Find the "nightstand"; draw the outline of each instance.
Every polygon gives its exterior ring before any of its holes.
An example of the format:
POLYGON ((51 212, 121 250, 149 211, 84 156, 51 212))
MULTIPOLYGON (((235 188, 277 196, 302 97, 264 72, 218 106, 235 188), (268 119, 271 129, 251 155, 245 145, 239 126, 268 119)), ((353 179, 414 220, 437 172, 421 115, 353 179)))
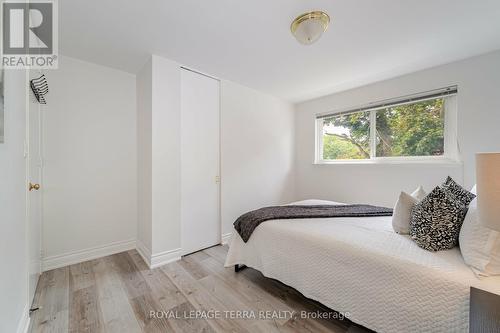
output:
POLYGON ((483 290, 471 287, 470 298, 469 333, 500 333, 500 295, 495 294, 484 291, 483 290))

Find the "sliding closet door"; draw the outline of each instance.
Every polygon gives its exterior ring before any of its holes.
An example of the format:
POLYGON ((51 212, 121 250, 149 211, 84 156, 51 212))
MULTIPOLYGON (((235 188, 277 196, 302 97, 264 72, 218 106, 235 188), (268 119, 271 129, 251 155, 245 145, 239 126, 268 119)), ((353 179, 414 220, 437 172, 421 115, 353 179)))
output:
POLYGON ((219 188, 219 81, 206 76, 183 69, 181 76, 182 83, 181 88, 181 243, 183 254, 191 253, 220 243, 219 188))

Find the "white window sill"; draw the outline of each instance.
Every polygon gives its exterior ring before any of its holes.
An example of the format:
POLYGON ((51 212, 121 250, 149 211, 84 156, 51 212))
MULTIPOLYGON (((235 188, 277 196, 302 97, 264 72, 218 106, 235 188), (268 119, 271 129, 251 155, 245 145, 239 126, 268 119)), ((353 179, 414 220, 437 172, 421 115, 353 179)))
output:
POLYGON ((443 158, 407 158, 403 159, 397 158, 376 158, 378 159, 364 160, 324 160, 316 161, 312 164, 317 165, 388 165, 429 165, 452 166, 459 166, 463 164, 461 161, 453 159, 443 158))

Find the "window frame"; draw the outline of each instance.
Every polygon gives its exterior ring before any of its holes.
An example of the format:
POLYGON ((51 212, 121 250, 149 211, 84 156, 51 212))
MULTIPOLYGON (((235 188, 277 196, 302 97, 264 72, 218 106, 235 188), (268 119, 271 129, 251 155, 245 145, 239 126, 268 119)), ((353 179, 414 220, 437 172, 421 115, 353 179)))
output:
POLYGON ((341 111, 328 113, 330 116, 351 114, 361 112, 370 112, 370 159, 337 159, 333 160, 327 159, 323 159, 323 126, 325 117, 318 113, 315 117, 315 153, 314 164, 380 164, 421 163, 444 164, 455 164, 460 163, 457 135, 457 94, 439 96, 432 96, 428 98, 424 98, 413 101, 409 101, 359 110, 343 112, 341 111), (445 116, 444 125, 444 154, 437 156, 402 156, 380 157, 376 157, 376 115, 377 111, 400 105, 406 105, 441 98, 444 100, 444 112, 445 116))

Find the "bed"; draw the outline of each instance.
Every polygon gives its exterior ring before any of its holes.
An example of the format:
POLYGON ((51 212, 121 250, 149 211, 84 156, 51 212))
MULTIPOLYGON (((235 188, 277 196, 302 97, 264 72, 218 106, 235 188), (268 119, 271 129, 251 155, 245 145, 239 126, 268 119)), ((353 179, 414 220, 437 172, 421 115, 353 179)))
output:
MULTIPOLYGON (((407 236, 397 234, 392 230, 391 217, 360 217, 354 218, 335 218, 280 220, 267 221, 257 227, 246 244, 235 231, 231 240, 225 266, 245 265, 260 271, 264 276, 276 279, 296 289, 305 296, 320 302, 334 310, 348 314, 350 320, 378 332, 468 332, 469 320, 469 295, 471 286, 500 294, 500 277, 477 278, 463 260, 459 248, 434 253, 421 249, 407 236)), ((335 202, 319 200, 306 200, 294 204, 310 205, 339 204, 335 202)))

